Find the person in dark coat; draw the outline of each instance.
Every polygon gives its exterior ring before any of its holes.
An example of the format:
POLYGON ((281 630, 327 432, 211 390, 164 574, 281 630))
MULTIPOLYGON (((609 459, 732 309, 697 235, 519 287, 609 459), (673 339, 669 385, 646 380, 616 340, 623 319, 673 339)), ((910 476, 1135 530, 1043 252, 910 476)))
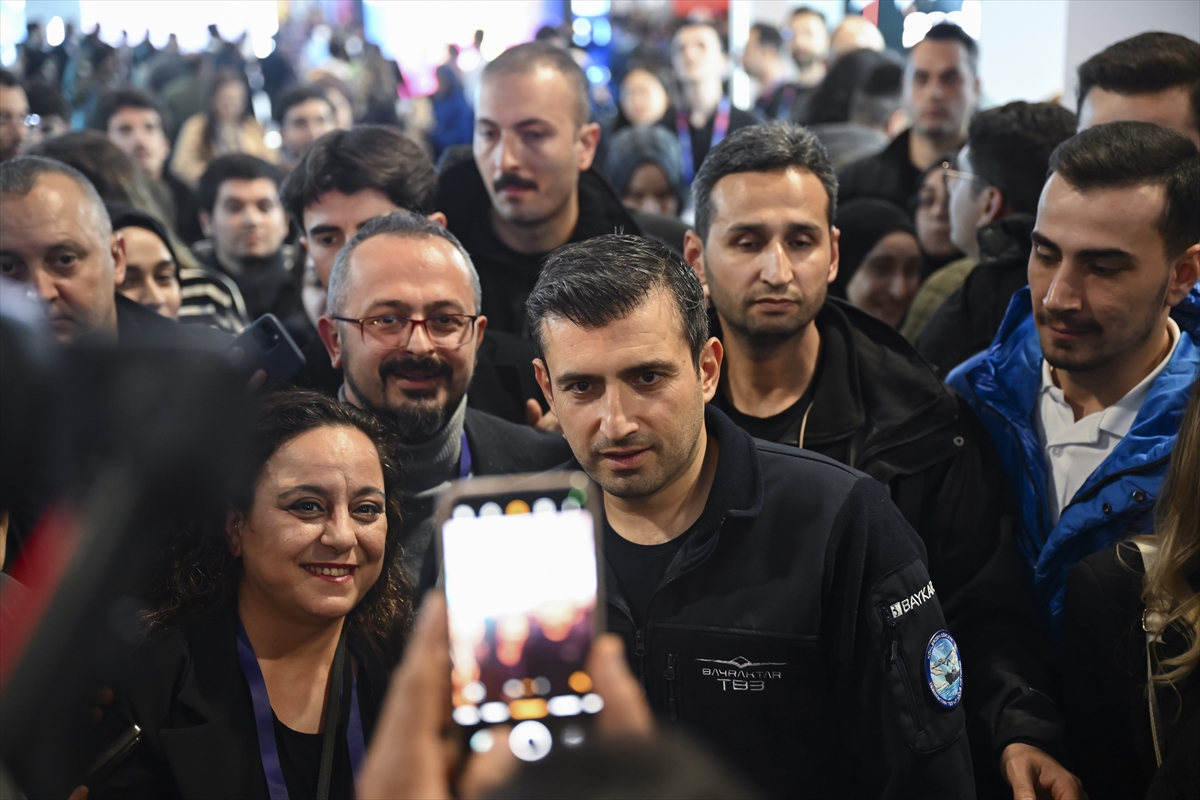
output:
POLYGON ((1200 617, 1196 610, 1200 581, 1200 491, 1200 392, 1194 384, 1158 504, 1154 532, 1089 556, 1074 567, 1069 575, 1064 603, 1064 646, 1068 675, 1064 705, 1071 756, 1086 791, 1093 800, 1130 797, 1175 798, 1200 797, 1200 671, 1200 617))
POLYGON ((412 598, 399 557, 399 474, 386 424, 372 416, 313 392, 287 392, 266 397, 252 446, 251 485, 242 487, 230 506, 180 533, 153 588, 147 638, 135 651, 129 671, 115 689, 115 724, 140 726, 142 741, 107 783, 92 790, 91 797, 237 797, 314 796, 320 779, 329 780, 330 797, 353 797, 354 770, 361 762, 411 614, 412 598), (329 776, 321 775, 323 749, 332 748, 329 776))
POLYGON ((1064 773, 1051 756, 1060 746, 1061 720, 1050 698, 1056 691, 1049 644, 1041 632, 1013 538, 1014 506, 1004 470, 986 433, 963 399, 944 385, 892 326, 826 294, 833 280, 835 175, 816 137, 805 129, 772 124, 738 133, 714 149, 696 181, 697 227, 688 234, 687 259, 703 279, 725 343, 722 379, 711 402, 751 436, 791 448, 801 447, 865 472, 889 488, 892 500, 921 538, 930 576, 945 611, 949 629, 962 645, 971 687, 965 696, 977 783, 982 794, 1003 786, 999 765, 1024 744, 1036 744, 1041 759, 1064 773))

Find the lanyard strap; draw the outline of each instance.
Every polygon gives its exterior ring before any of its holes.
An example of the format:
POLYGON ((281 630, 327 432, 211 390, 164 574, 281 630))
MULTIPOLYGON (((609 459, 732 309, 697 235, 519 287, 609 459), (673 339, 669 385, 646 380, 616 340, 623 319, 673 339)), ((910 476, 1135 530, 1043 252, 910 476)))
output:
MULTIPOLYGON (((328 797, 333 757, 340 714, 340 699, 346 692, 345 684, 349 684, 350 704, 346 737, 352 768, 356 773, 365 757, 365 744, 355 680, 352 669, 344 669, 346 645, 344 626, 335 655, 327 701, 326 722, 317 792, 317 800, 324 800, 328 797)), ((271 800, 290 800, 281 766, 269 698, 262 673, 245 629, 239 618, 238 625, 238 656, 241 669, 250 689, 261 759, 271 800)))
MULTIPOLYGON (((690 124, 687 113, 681 109, 677 111, 677 130, 681 151, 681 157, 684 181, 689 187, 694 178, 695 172, 694 157, 691 142, 690 124)), ((715 116, 712 137, 710 141, 710 149, 720 143, 727 133, 730 121, 731 110, 729 96, 722 96, 715 116)))
POLYGON ((461 434, 461 444, 459 474, 459 478, 467 478, 471 474, 472 462, 472 457, 467 437, 464 430, 461 434))

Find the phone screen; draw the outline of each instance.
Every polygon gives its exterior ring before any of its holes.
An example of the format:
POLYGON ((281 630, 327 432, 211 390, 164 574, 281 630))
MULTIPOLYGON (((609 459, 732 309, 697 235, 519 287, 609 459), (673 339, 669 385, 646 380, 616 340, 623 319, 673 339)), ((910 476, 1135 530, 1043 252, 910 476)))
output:
MULTIPOLYGON (((586 507, 588 484, 579 474, 569 477, 575 484, 540 490, 457 496, 441 529, 442 555, 451 647, 454 720, 465 728, 504 723, 515 725, 508 742, 514 753, 528 761, 543 757, 558 738, 571 745, 581 742, 585 734, 578 718, 598 712, 604 703, 594 691, 585 665, 598 624, 598 566, 595 515, 586 507)), ((486 729, 480 733, 490 743, 486 729)))

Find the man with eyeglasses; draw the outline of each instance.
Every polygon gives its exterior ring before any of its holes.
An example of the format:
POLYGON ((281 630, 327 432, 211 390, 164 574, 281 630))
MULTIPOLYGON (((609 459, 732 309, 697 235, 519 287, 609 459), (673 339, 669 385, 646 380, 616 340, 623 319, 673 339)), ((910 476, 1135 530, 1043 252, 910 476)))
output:
POLYGON ((20 82, 12 72, 0 69, 0 162, 16 157, 20 152, 27 135, 26 120, 30 113, 27 96, 20 82))
POLYGON ((469 256, 455 236, 435 221, 403 210, 368 221, 338 254, 329 277, 326 315, 319 320, 319 330, 334 366, 343 370, 344 382, 338 396, 343 401, 394 420, 399 431, 404 494, 403 556, 409 576, 416 582, 433 535, 434 498, 448 481, 470 475, 507 474, 542 471, 568 461, 570 450, 562 436, 518 425, 467 407, 466 396, 488 320, 479 314, 482 299, 479 279, 469 256))

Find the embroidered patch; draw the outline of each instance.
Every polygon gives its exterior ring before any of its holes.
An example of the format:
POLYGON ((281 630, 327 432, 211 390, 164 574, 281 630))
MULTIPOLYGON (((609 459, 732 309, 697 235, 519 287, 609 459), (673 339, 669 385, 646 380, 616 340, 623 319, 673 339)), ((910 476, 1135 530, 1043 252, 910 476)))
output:
POLYGON ((934 634, 927 647, 925 668, 930 690, 935 700, 945 708, 955 708, 961 700, 963 686, 963 673, 959 650, 956 642, 947 631, 941 630, 934 634))

